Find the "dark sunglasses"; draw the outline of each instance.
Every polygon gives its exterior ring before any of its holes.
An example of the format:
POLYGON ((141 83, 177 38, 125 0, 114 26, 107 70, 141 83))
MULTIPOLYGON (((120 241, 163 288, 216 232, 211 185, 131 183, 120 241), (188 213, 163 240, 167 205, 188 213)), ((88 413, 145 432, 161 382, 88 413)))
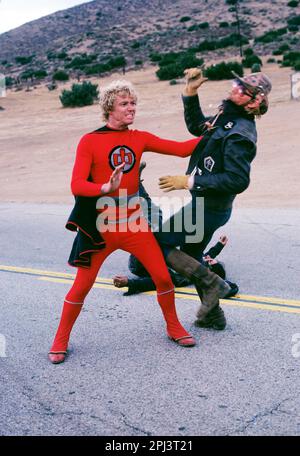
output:
POLYGON ((240 80, 236 79, 235 78, 234 83, 237 87, 238 86, 241 91, 242 94, 251 97, 253 99, 255 98, 256 94, 257 93, 249 92, 249 91, 243 84, 240 80))

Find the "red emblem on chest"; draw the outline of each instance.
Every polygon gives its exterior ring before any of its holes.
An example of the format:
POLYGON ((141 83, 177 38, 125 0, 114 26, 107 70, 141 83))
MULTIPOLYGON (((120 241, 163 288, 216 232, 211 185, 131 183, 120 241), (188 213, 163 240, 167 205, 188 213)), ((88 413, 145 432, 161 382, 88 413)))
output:
POLYGON ((114 169, 118 166, 124 162, 125 162, 124 173, 126 173, 130 171, 133 167, 136 161, 136 158, 134 153, 129 147, 125 146, 116 146, 111 152, 109 156, 109 162, 112 169, 114 169))

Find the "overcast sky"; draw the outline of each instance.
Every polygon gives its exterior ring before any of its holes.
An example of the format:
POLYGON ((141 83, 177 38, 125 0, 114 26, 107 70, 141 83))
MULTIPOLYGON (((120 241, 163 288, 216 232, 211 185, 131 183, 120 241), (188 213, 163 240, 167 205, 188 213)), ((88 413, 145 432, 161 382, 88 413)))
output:
POLYGON ((90 0, 38 0, 0 0, 0 34, 17 27, 25 23, 39 18, 55 12, 61 10, 90 1, 90 0))

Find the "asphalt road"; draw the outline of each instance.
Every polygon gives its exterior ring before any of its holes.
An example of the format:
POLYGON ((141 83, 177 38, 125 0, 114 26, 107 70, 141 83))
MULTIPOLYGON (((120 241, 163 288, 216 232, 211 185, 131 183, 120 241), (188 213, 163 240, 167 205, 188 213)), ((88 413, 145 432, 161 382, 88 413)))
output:
POLYGON ((74 235, 63 228, 71 207, 54 205, 1 204, 0 209, 0 294, 1 298, 0 329, 0 435, 22 435, 174 436, 229 435, 299 435, 300 431, 300 296, 299 283, 300 261, 300 210, 236 210, 229 224, 219 234, 228 234, 230 242, 222 255, 230 279, 240 285, 240 298, 221 302, 228 320, 227 330, 220 332, 193 327, 194 318, 198 303, 190 288, 191 295, 178 294, 177 307, 181 321, 197 340, 197 346, 190 349, 181 348, 167 339, 160 310, 153 295, 123 296, 122 291, 111 288, 109 279, 117 272, 125 273, 127 269, 127 253, 115 252, 104 264, 99 281, 88 297, 85 308, 76 324, 71 337, 70 354, 63 365, 51 365, 46 358, 58 323, 63 298, 69 288, 74 271, 66 263, 74 235))

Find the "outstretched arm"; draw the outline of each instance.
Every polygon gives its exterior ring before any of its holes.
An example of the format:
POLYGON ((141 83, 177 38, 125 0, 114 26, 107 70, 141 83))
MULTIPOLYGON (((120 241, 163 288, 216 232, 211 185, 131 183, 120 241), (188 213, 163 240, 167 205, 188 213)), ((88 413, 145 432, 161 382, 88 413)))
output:
POLYGON ((191 155, 202 137, 181 142, 164 139, 147 132, 141 132, 144 136, 145 140, 144 147, 144 151, 150 151, 155 152, 166 155, 172 155, 182 157, 187 157, 191 155))

